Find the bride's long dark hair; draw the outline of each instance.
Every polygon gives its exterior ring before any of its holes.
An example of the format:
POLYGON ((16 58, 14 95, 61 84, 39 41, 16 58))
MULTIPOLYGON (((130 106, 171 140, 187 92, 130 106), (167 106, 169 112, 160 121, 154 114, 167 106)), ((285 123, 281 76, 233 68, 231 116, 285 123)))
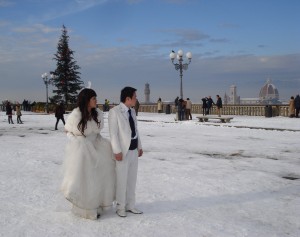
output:
POLYGON ((77 101, 77 106, 79 107, 81 114, 81 119, 77 126, 77 127, 84 137, 84 130, 86 129, 88 120, 89 120, 93 119, 97 124, 99 128, 100 127, 100 123, 98 120, 98 113, 96 109, 94 108, 91 109, 91 113, 89 113, 88 108, 89 103, 91 98, 98 95, 96 93, 94 90, 87 88, 85 88, 79 93, 77 101))

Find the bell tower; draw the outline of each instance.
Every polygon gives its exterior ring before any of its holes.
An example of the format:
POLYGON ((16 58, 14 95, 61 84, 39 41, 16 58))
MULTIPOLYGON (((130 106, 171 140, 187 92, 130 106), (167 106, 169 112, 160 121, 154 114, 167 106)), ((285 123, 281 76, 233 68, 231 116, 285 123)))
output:
POLYGON ((237 104, 238 101, 236 100, 238 99, 237 96, 237 89, 235 85, 231 85, 233 86, 230 86, 230 97, 229 95, 230 99, 230 104, 237 104))
POLYGON ((150 102, 150 90, 149 83, 147 83, 146 82, 144 91, 145 97, 145 104, 149 104, 150 102))

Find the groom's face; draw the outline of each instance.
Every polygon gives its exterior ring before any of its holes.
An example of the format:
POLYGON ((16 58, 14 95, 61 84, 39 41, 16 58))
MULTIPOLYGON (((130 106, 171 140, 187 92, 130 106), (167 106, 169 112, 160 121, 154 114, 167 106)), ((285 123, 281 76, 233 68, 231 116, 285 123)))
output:
POLYGON ((126 101, 127 99, 127 105, 130 107, 134 107, 136 103, 136 99, 137 101, 136 97, 137 99, 136 93, 135 91, 132 97, 133 98, 127 97, 126 101))

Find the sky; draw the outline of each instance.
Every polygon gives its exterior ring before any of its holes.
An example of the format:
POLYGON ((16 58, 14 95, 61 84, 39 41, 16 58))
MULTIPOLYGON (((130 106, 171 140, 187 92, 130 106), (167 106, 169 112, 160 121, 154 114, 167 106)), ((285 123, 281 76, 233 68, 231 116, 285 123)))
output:
MULTIPOLYGON (((286 101, 293 95, 300 94, 300 2, 296 0, 248 0, 244 1, 236 0, 63 0, 0 0, 0 100, 21 101, 25 100, 46 102, 46 87, 41 77, 43 73, 55 70, 55 63, 53 59, 61 33, 62 25, 67 26, 70 48, 75 52, 74 57, 80 67, 81 79, 85 84, 92 81, 92 88, 98 93, 98 102, 103 103, 105 98, 118 104, 120 91, 125 86, 136 87, 139 100, 143 103, 145 83, 150 83, 150 100, 154 102, 160 97, 165 101, 173 101, 180 93, 180 77, 169 57, 170 52, 182 49, 184 53, 191 52, 193 57, 188 69, 183 72, 183 98, 189 97, 193 102, 200 102, 202 97, 228 94, 231 85, 237 85, 237 94, 243 98, 258 97, 260 89, 269 78, 278 89, 280 99, 286 101)), ((49 97, 54 88, 49 86, 49 97)))
MULTIPOLYGON (((128 214, 126 218, 119 218, 115 212, 116 206, 107 209, 97 221, 80 218, 71 214, 71 206, 60 190, 65 147, 68 139, 63 129, 63 124, 59 121, 58 130, 54 130, 55 120, 54 115, 38 114, 23 111, 23 124, 16 124, 16 115, 12 116, 15 124, 8 124, 6 112, 0 112, 0 141, 2 145, 0 152, 0 236, 11 237, 22 236, 39 237, 44 236, 55 237, 59 236, 70 237, 97 237, 101 236, 118 237, 180 237, 300 237, 300 177, 299 148, 300 119, 281 117, 266 118, 262 116, 234 116, 230 123, 221 123, 214 120, 199 124, 194 113, 194 120, 174 122, 175 114, 138 113, 138 127, 144 153, 139 159, 136 194, 136 207, 143 211, 143 215, 128 214), (299 178, 294 180, 286 178, 299 178)), ((109 139, 107 113, 104 113, 104 128, 100 131, 103 137, 109 139)))

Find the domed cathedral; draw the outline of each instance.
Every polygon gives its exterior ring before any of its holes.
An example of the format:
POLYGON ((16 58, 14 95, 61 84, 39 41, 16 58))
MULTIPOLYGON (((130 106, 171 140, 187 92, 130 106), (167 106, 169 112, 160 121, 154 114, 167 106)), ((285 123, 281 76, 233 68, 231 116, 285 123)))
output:
POLYGON ((268 79, 264 86, 260 89, 259 95, 259 99, 261 104, 273 104, 280 103, 279 98, 279 94, 278 90, 274 85, 270 79, 268 79))

